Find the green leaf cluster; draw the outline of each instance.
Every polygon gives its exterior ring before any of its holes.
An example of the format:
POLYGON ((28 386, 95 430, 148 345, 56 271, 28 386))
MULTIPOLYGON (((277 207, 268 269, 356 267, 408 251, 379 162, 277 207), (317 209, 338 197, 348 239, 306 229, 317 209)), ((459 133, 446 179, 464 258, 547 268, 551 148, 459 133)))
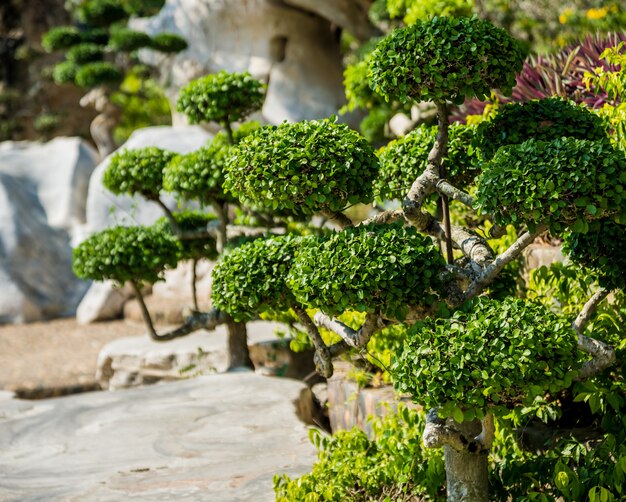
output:
MULTIPOLYGON (((415 180, 427 168, 428 156, 435 142, 437 131, 437 127, 422 124, 405 136, 389 143, 378 152, 380 167, 380 173, 374 184, 374 189, 378 200, 383 201, 387 199, 400 199, 404 197, 415 180)), ((460 188, 465 188, 473 181, 480 171, 478 163, 477 153, 472 146, 472 142, 476 128, 464 124, 454 123, 449 126, 449 137, 446 153, 442 161, 443 165, 446 170, 446 177, 454 185, 460 188)))
POLYGON ((117 226, 94 234, 77 246, 73 252, 73 270, 78 277, 100 281, 105 280, 112 280, 121 285, 130 280, 152 284, 158 281, 162 272, 168 267, 175 267, 178 260, 179 247, 178 242, 171 234, 153 227, 138 226, 128 227, 117 226))
POLYGON ((150 36, 143 32, 141 32, 124 27, 117 27, 111 30, 111 34, 107 45, 114 51, 123 52, 132 52, 146 47, 150 47, 152 43, 150 36))
POLYGON ((64 61, 55 65, 53 69, 52 75, 53 79, 56 84, 72 83, 75 81, 77 70, 78 72, 79 67, 77 64, 71 61, 64 61))
POLYGON ((566 99, 557 97, 519 103, 509 103, 498 109, 496 116, 492 120, 483 122, 479 125, 477 133, 477 143, 486 159, 490 159, 500 147, 513 144, 519 144, 531 138, 543 141, 549 141, 563 137, 570 137, 589 140, 601 140, 607 138, 607 132, 601 118, 584 107, 566 99))
POLYGON ((70 26, 60 26, 52 29, 43 35, 41 45, 48 52, 66 49, 75 45, 79 44, 84 41, 80 31, 76 27, 70 26))
POLYGON ((402 17, 405 24, 412 24, 418 21, 428 19, 434 16, 460 17, 472 15, 474 4, 474 0, 386 0, 386 7, 391 18, 402 17))
POLYGON ((108 26, 114 23, 128 18, 129 14, 124 8, 124 0, 80 0, 73 8, 74 15, 78 21, 84 24, 94 26, 108 26))
POLYGON ((286 281, 296 251, 305 237, 294 237, 288 235, 266 239, 258 239, 244 244, 224 256, 214 269, 212 275, 212 302, 215 307, 230 314, 237 321, 246 321, 263 312, 288 310, 294 302, 294 297, 286 281))
POLYGON ((501 147, 490 161, 484 164, 482 173, 477 180, 476 207, 483 213, 492 214, 497 224, 524 223, 533 228, 539 224, 546 224, 555 235, 569 227, 576 232, 586 232, 589 228, 589 222, 605 217, 626 218, 626 197, 623 190, 626 185, 626 159, 623 152, 615 149, 608 140, 600 141, 590 141, 564 137, 550 142, 530 139, 521 144, 501 147))
POLYGON ((311 440, 318 450, 318 458, 310 473, 292 480, 287 474, 274 476, 274 487, 277 502, 294 502, 298 501, 315 502, 327 501, 338 502, 350 501, 359 502, 378 500, 410 501, 432 499, 437 500, 445 480, 443 456, 441 451, 424 448, 421 438, 425 424, 423 414, 400 405, 397 413, 390 413, 382 418, 371 419, 372 439, 356 427, 349 431, 340 431, 329 437, 312 428, 310 434, 311 440))
POLYGON ((515 72, 522 69, 523 55, 519 44, 505 31, 477 18, 459 18, 435 17, 429 20, 395 30, 380 42, 372 55, 370 73, 374 90, 389 100, 396 99, 403 103, 411 100, 441 102, 452 101, 459 104, 466 98, 477 97, 481 99, 489 96, 491 89, 498 88, 508 95, 515 84, 515 72))
MULTIPOLYGON (((224 172, 226 163, 232 147, 225 132, 219 132, 208 145, 188 154, 175 156, 165 168, 163 175, 163 185, 166 190, 179 193, 182 198, 197 200, 204 204, 209 204, 215 201, 234 201, 233 196, 223 190, 223 186, 225 178, 224 172)), ((232 133, 236 142, 260 127, 257 121, 243 125, 232 133)))
POLYGON ((230 73, 226 71, 216 73, 194 80, 181 90, 177 103, 177 110, 185 114, 192 124, 207 121, 214 121, 220 123, 232 123, 243 119, 261 108, 264 98, 264 87, 262 83, 251 76, 248 72, 242 73, 230 73))
POLYGON ((117 66, 111 63, 103 61, 98 61, 79 66, 77 69, 75 77, 75 82, 78 86, 87 88, 102 85, 120 83, 123 79, 123 73, 117 66))
POLYGON ((378 161, 373 149, 366 140, 355 131, 331 118, 263 127, 237 144, 227 165, 225 188, 237 196, 241 201, 252 205, 274 209, 300 210, 307 214, 325 211, 339 211, 349 204, 372 202, 372 183, 378 171, 378 161))
POLYGON ((171 33, 160 33, 153 36, 150 43, 151 48, 162 53, 178 53, 188 48, 186 40, 178 35, 171 33))
MULTIPOLYGON (((204 259, 213 260, 217 259, 218 255, 215 238, 206 234, 208 225, 217 218, 214 215, 195 211, 185 211, 174 213, 173 215, 180 231, 184 234, 201 233, 201 237, 179 239, 179 260, 197 260, 204 259)), ((165 217, 161 217, 155 224, 157 230, 174 235, 169 220, 165 217)))
POLYGON ((600 284, 609 289, 626 288, 626 226, 608 219, 591 223, 588 233, 572 232, 566 236, 564 243, 564 252, 568 254, 573 262, 589 269, 596 275, 600 284))
POLYGON ((172 152, 153 147, 137 149, 126 149, 112 156, 103 176, 103 185, 115 194, 126 194, 131 195, 140 194, 150 200, 157 200, 162 189, 163 177, 163 171, 176 154, 172 152))
POLYGON ((553 393, 570 386, 579 366, 576 336, 567 320, 554 314, 542 305, 518 299, 493 300, 482 297, 476 300, 467 310, 457 310, 450 319, 430 318, 416 324, 408 330, 405 345, 393 364, 391 372, 397 391, 410 393, 413 400, 427 408, 440 407, 440 415, 453 417, 460 422, 466 419, 481 418, 488 409, 500 414, 515 406, 531 403, 535 397, 542 396, 549 391, 553 393))
POLYGON ((103 49, 100 45, 92 43, 82 43, 73 46, 67 51, 66 56, 67 62, 71 62, 78 65, 103 60, 103 49))
POLYGON ((446 264, 431 239, 417 233, 414 228, 394 225, 373 225, 350 228, 326 238, 311 241, 299 249, 288 279, 289 284, 298 300, 303 304, 332 315, 338 315, 347 310, 363 312, 380 313, 391 318, 402 320, 407 316, 408 306, 429 305, 435 301, 439 283, 438 274, 446 264))

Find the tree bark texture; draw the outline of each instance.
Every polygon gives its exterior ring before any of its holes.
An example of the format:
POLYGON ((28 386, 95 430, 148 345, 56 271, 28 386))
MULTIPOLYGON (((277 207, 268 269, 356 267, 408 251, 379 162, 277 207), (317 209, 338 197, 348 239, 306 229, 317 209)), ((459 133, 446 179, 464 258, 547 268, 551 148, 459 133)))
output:
POLYGON ((444 453, 447 487, 447 502, 488 502, 488 455, 486 452, 472 453, 465 451, 459 451, 451 446, 446 445, 444 448, 444 453))
POLYGON ((246 324, 229 319, 227 322, 228 340, 228 354, 229 360, 228 367, 228 371, 238 368, 243 367, 254 369, 254 366, 250 357, 247 340, 247 331, 246 324))

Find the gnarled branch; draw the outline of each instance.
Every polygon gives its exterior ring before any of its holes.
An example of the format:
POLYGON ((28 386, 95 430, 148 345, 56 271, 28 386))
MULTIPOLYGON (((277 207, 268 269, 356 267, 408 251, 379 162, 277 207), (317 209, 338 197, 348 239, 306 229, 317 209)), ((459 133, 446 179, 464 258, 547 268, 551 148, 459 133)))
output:
POLYGON ((378 326, 379 318, 376 314, 367 314, 363 326, 358 330, 353 330, 342 322, 330 317, 319 310, 314 317, 314 323, 319 327, 323 327, 339 335, 346 344, 351 347, 362 347, 366 345, 378 326))
POLYGON ((450 198, 458 201, 470 208, 474 207, 473 206, 474 200, 472 196, 450 184, 448 181, 442 179, 436 182, 435 188, 437 192, 450 198))
POLYGON ((351 219, 343 213, 338 211, 336 212, 328 211, 324 211, 320 213, 338 227, 342 230, 354 226, 354 225, 351 219))
POLYGON ((324 378, 330 378, 334 372, 332 361, 332 356, 328 346, 324 342, 316 326, 313 322, 304 308, 298 305, 292 305, 292 308, 308 334, 315 348, 316 352, 314 360, 318 371, 324 378))

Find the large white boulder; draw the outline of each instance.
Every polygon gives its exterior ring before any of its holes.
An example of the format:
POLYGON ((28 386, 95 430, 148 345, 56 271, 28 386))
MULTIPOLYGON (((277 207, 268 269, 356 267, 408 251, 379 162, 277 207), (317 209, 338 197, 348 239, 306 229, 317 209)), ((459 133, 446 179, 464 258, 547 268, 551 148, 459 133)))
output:
POLYGON ((152 35, 161 32, 172 32, 183 36, 189 44, 188 49, 175 56, 166 56, 150 51, 143 51, 142 58, 160 68, 163 79, 170 87, 168 94, 174 101, 180 88, 195 78, 222 70, 233 71, 246 71, 267 84, 267 94, 262 113, 265 120, 275 124, 285 120, 294 121, 325 117, 336 113, 344 102, 342 61, 338 38, 331 28, 333 22, 319 14, 337 17, 335 26, 344 22, 359 23, 349 15, 360 10, 349 7, 352 3, 360 4, 366 0, 353 0, 313 2, 279 2, 268 0, 168 0, 162 10, 155 17, 133 20, 132 27, 152 35))
POLYGON ((71 269, 70 235, 85 221, 85 209, 88 180, 97 163, 97 154, 87 143, 78 138, 58 138, 47 143, 23 142, 7 142, 0 144, 0 323, 25 322, 72 315, 88 284, 76 278, 71 269))

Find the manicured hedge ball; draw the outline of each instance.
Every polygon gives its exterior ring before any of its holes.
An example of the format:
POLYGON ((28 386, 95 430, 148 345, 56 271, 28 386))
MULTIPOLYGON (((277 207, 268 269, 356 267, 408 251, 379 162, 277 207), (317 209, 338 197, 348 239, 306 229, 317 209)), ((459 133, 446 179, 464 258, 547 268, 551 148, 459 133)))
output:
POLYGON ((78 68, 76 73, 75 80, 76 84, 82 87, 95 87, 100 85, 120 83, 123 78, 123 75, 120 69, 113 64, 108 62, 94 62, 92 63, 88 63, 78 68))
POLYGON ((102 60, 103 56, 103 47, 93 43, 82 43, 69 49, 66 54, 67 60, 76 64, 83 64, 102 60))
POLYGON ((48 52, 53 52, 53 51, 66 49, 82 42, 83 38, 78 28, 70 26, 60 26, 52 29, 43 35, 42 40, 42 47, 48 52))
POLYGON ((373 88, 387 100, 396 99, 404 103, 410 100, 441 102, 452 101, 459 104, 466 98, 484 98, 489 96, 491 89, 499 88, 507 95, 515 84, 515 72, 520 71, 523 63, 523 55, 519 44, 505 31, 475 17, 462 18, 435 17, 429 20, 417 23, 394 31, 379 43, 371 58, 370 71, 373 88))
POLYGON ((150 47, 155 50, 164 53, 178 53, 188 48, 188 45, 185 39, 175 34, 169 33, 161 33, 152 37, 150 44, 150 47))
POLYGON ((53 79, 56 84, 74 83, 79 66, 75 63, 71 61, 64 61, 55 65, 53 69, 52 75, 53 79))
POLYGON ((151 46, 152 42, 150 36, 145 33, 125 28, 117 28, 111 31, 111 35, 108 42, 108 46, 114 51, 127 52, 132 52, 147 47, 151 46))
POLYGON ((114 23, 128 18, 129 15, 124 8, 122 0, 81 0, 74 9, 76 17, 81 23, 93 26, 108 26, 114 23))
POLYGON ((278 126, 266 126, 245 138, 234 148, 226 168, 225 188, 234 194, 243 202, 255 206, 281 210, 298 210, 306 214, 327 211, 340 211, 350 204, 372 202, 372 183, 378 172, 378 161, 372 147, 364 138, 344 124, 339 124, 333 118, 316 121, 306 121, 298 123, 284 123, 278 126))

